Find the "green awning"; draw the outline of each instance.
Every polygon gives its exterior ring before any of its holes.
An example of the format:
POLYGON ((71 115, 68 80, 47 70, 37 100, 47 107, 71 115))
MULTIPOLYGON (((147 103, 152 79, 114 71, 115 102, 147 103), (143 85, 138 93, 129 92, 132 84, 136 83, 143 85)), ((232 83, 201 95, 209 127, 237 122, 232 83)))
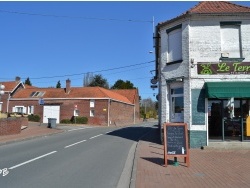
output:
POLYGON ((206 93, 206 97, 209 98, 232 98, 230 97, 239 98, 250 98, 250 82, 207 82, 205 83, 206 93))

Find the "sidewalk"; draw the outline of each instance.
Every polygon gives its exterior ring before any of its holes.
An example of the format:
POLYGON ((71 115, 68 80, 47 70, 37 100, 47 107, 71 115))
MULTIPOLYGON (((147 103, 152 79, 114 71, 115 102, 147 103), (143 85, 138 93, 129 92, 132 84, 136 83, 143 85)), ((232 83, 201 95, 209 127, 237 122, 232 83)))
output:
POLYGON ((204 150, 198 149, 190 149, 190 167, 186 167, 183 162, 183 158, 178 159, 179 166, 168 165, 167 167, 163 167, 164 161, 164 154, 163 147, 157 138, 157 129, 138 143, 135 159, 137 163, 135 167, 136 175, 135 188, 167 188, 165 187, 177 188, 189 187, 196 188, 204 187, 211 188, 245 188, 250 187, 250 150, 240 149, 214 149, 206 147, 204 150))
POLYGON ((8 143, 24 140, 31 139, 36 137, 40 137, 53 134, 64 132, 64 130, 56 129, 51 129, 44 125, 40 126, 40 123, 33 122, 29 122, 29 123, 28 127, 22 130, 20 134, 11 135, 1 136, 0 137, 0 145, 2 145, 8 143))

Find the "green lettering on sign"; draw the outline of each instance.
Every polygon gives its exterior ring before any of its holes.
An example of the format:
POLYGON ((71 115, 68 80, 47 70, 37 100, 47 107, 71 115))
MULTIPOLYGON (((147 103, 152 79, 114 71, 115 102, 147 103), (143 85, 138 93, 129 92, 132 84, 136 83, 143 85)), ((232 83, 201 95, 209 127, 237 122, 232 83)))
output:
POLYGON ((250 74, 250 62, 220 62, 216 63, 206 62, 198 62, 197 65, 197 73, 203 75, 222 74, 250 74))

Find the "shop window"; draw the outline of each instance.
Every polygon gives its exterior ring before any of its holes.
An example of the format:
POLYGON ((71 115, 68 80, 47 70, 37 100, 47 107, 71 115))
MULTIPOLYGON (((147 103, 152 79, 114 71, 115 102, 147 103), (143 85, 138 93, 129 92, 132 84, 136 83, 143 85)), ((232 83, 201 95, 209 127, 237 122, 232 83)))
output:
POLYGON ((168 40, 168 63, 177 63, 182 61, 182 25, 179 25, 175 27, 167 30, 168 40))
POLYGON ((226 56, 229 58, 242 58, 241 39, 240 24, 242 23, 238 22, 221 22, 220 26, 221 34, 221 53, 223 54, 227 54, 226 56))

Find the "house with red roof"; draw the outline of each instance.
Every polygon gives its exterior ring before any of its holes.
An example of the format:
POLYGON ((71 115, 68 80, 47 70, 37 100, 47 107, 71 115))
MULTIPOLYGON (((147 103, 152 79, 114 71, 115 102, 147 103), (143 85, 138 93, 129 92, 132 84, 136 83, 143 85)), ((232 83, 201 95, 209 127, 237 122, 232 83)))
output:
POLYGON ((16 81, 10 81, 0 82, 0 85, 2 85, 4 86, 3 93, 5 94, 1 95, 0 96, 0 111, 3 112, 9 112, 8 106, 9 102, 9 100, 13 94, 14 95, 18 90, 25 88, 25 85, 20 81, 20 77, 16 77, 15 80, 16 81))
POLYGON ((230 145, 234 141, 242 143, 250 140, 250 62, 250 7, 247 7, 224 1, 202 1, 190 9, 179 16, 169 20, 160 23, 156 26, 155 35, 156 74, 155 78, 158 82, 159 94, 158 96, 160 109, 159 112, 159 126, 162 126, 164 122, 176 123, 178 122, 187 123, 188 127, 190 148, 195 148, 208 145, 221 143, 230 145))
POLYGON ((9 112, 16 112, 40 115, 42 123, 48 123, 48 118, 57 118, 56 122, 58 123, 62 120, 67 119, 71 119, 75 116, 82 116, 88 118, 88 124, 101 125, 107 126, 112 125, 129 124, 133 124, 139 120, 139 97, 137 89, 126 90, 122 91, 105 89, 101 87, 71 87, 71 82, 68 78, 66 81, 66 88, 49 88, 27 87, 22 86, 19 90, 11 94, 8 100, 8 106, 9 112))

